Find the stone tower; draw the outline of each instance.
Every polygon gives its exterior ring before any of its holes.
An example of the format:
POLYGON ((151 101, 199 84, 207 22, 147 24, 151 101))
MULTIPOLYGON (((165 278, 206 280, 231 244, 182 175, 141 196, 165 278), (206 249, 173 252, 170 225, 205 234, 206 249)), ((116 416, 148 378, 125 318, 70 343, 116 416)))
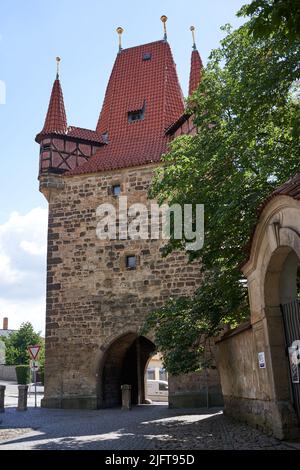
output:
MULTIPOLYGON (((47 275, 45 397, 42 405, 46 407, 94 408, 120 405, 122 384, 131 384, 133 403, 142 403, 144 399, 144 373, 147 362, 155 347, 152 337, 139 337, 139 330, 149 312, 163 305, 169 297, 192 294, 200 281, 199 267, 196 263, 188 265, 184 253, 171 254, 167 259, 161 256, 162 240, 100 240, 97 236, 97 207, 108 202, 117 208, 120 196, 128 196, 128 206, 134 203, 149 204, 147 196, 153 173, 160 164, 161 155, 167 151, 168 143, 178 134, 196 132, 191 117, 185 113, 184 101, 170 47, 166 39, 127 49, 120 49, 114 64, 96 130, 90 130, 68 125, 60 81, 58 74, 54 83, 44 127, 35 139, 40 145, 40 189, 49 202, 47 275)), ((192 63, 190 92, 194 90, 200 81, 201 58, 195 49, 192 53, 192 63)), ((176 406, 176 396, 188 395, 188 391, 177 378, 178 387, 170 390, 170 404, 176 406)), ((189 377, 188 386, 196 383, 199 390, 197 379, 189 377)))

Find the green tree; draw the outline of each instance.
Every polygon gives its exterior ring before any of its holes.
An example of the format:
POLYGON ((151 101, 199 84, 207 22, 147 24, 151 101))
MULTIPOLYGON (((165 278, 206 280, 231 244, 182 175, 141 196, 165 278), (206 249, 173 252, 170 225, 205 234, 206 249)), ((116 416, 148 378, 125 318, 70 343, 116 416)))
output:
POLYGON ((276 33, 279 27, 283 35, 291 40, 300 39, 300 3, 296 0, 254 0, 249 5, 245 5, 240 11, 238 15, 241 16, 250 16, 250 29, 254 34, 255 37, 264 38, 276 33))
POLYGON ((27 322, 28 323, 23 323, 18 331, 14 332, 4 339, 5 347, 6 365, 24 365, 29 364, 30 358, 27 348, 32 345, 36 345, 37 344, 42 345, 44 342, 43 338, 39 334, 35 332, 31 323, 27 322))
MULTIPOLYGON (((149 196, 170 204, 205 203, 205 241, 203 250, 189 253, 190 260, 201 258, 203 281, 194 298, 172 299, 160 310, 151 314, 146 322, 145 330, 154 329, 158 348, 163 353, 166 366, 171 373, 196 371, 201 363, 206 338, 217 333, 223 324, 235 325, 249 315, 247 290, 241 274, 240 267, 247 257, 246 247, 256 222, 258 207, 275 188, 299 171, 299 98, 297 93, 300 53, 299 44, 286 36, 283 22, 272 35, 260 38, 253 38, 251 20, 234 32, 226 25, 227 35, 218 49, 213 51, 203 75, 202 83, 189 101, 190 110, 194 114, 199 133, 195 136, 182 136, 174 140, 168 154, 164 156, 164 165, 158 171, 149 196)), ((178 249, 185 250, 186 240, 171 240, 165 250, 165 254, 178 249)))

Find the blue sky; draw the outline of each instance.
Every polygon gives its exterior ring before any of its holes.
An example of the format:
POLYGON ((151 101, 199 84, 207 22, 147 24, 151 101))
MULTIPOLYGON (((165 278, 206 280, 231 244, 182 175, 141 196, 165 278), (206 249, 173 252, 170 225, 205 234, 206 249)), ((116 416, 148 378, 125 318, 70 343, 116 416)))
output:
POLYGON ((184 2, 177 0, 121 0, 106 1, 96 0, 0 0, 0 80, 6 84, 6 105, 0 105, 0 157, 1 161, 0 208, 0 318, 6 314, 11 317, 11 327, 17 327, 26 317, 42 330, 44 301, 46 213, 47 203, 39 192, 37 179, 39 150, 34 138, 43 126, 52 84, 55 77, 55 56, 61 56, 61 79, 69 124, 95 129, 107 83, 118 48, 116 26, 122 26, 125 30, 123 37, 123 48, 157 40, 162 37, 162 25, 159 17, 165 13, 168 17, 168 37, 173 53, 184 95, 187 91, 191 48, 192 42, 189 27, 195 24, 197 45, 205 64, 212 48, 216 48, 223 35, 219 27, 229 22, 236 28, 242 21, 234 16, 237 11, 248 0, 191 0, 184 2), (24 288, 30 279, 32 295, 29 299, 24 288), (32 221, 37 219, 41 221, 38 227, 32 221), (8 288, 7 281, 9 277, 11 281, 8 288))

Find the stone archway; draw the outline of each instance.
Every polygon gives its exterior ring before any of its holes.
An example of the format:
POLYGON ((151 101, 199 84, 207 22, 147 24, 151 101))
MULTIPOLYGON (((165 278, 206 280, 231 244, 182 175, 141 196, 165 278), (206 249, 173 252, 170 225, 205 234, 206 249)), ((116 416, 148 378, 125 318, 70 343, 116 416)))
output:
MULTIPOLYGON (((288 347, 286 326, 284 323, 284 306, 294 304, 298 305, 297 294, 297 273, 300 260, 295 250, 290 246, 279 246, 272 254, 265 275, 264 292, 265 314, 270 356, 272 365, 272 375, 275 399, 278 405, 279 411, 285 421, 295 424, 295 410, 298 417, 300 421, 299 407, 295 400, 290 374, 289 358, 287 352, 288 347)), ((289 237, 290 242, 296 237, 296 233, 294 237, 289 237)), ((300 329, 298 333, 300 339, 300 329)))
POLYGON ((103 408, 121 406, 121 385, 128 384, 132 386, 132 404, 143 404, 145 400, 144 373, 150 355, 155 351, 155 345, 147 338, 143 336, 139 336, 133 332, 129 332, 114 339, 107 347, 101 359, 99 368, 98 379, 98 407, 103 408))

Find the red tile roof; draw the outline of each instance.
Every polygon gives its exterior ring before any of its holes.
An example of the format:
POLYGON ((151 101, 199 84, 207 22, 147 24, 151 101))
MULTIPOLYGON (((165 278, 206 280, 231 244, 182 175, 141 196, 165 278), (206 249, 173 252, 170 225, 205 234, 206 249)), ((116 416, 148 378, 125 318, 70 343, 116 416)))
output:
POLYGON ((195 48, 192 52, 191 61, 190 81, 189 82, 189 97, 195 91, 200 83, 202 73, 203 65, 199 52, 195 48))
POLYGON ((44 126, 42 130, 36 137, 36 141, 39 142, 45 137, 49 135, 67 136, 70 137, 85 141, 99 143, 104 143, 102 136, 95 131, 74 126, 67 126, 67 122, 62 89, 58 76, 54 82, 44 126))
POLYGON ((98 143, 104 143, 103 140, 102 136, 97 133, 96 131, 78 127, 73 126, 69 126, 66 135, 69 137, 77 138, 81 140, 98 143))
POLYGON ((184 102, 183 97, 170 47, 166 41, 158 41, 144 45, 122 50, 117 56, 107 88, 103 106, 97 126, 98 135, 108 134, 108 144, 100 148, 88 162, 65 174, 70 175, 83 174, 134 166, 160 161, 161 156, 167 149, 168 140, 164 131, 184 113, 184 102), (144 117, 141 121, 128 122, 128 112, 141 108, 145 102, 145 109, 144 117), (146 53, 151 53, 151 60, 144 61, 142 56, 146 53))
POLYGON ((50 99, 47 115, 45 121, 44 126, 40 134, 61 133, 66 133, 67 129, 67 121, 62 90, 58 77, 54 82, 50 99))

